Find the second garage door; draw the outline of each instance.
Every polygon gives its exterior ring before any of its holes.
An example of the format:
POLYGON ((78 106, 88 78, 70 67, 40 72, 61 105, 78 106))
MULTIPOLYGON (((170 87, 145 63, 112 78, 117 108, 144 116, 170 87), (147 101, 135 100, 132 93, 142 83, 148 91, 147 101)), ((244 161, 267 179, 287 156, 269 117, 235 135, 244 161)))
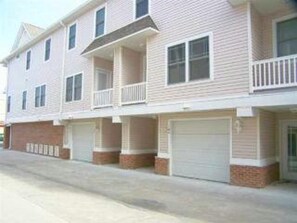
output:
POLYGON ((230 121, 226 119, 221 119, 219 120, 198 120, 176 121, 172 122, 171 126, 172 130, 171 134, 172 160, 172 175, 210 180, 224 182, 229 182, 230 176, 230 121))
POLYGON ((76 124, 72 126, 73 147, 72 158, 72 159, 82 161, 90 162, 92 161, 92 157, 94 146, 94 125, 90 124, 76 124))

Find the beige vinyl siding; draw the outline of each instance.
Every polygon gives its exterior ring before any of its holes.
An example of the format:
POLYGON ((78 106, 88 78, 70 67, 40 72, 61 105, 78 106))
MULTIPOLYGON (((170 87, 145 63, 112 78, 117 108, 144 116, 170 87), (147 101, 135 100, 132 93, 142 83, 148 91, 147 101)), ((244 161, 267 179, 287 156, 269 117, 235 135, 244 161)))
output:
POLYGON ((160 128, 159 132, 160 132, 159 138, 160 144, 159 142, 160 149, 159 147, 159 152, 168 153, 169 137, 170 130, 169 127, 169 120, 178 119, 206 119, 210 118, 231 117, 232 119, 232 158, 253 159, 257 159, 257 118, 241 118, 243 128, 241 133, 237 133, 234 127, 234 123, 237 119, 235 111, 231 110, 225 110, 223 111, 214 111, 195 113, 182 113, 168 114, 160 115, 160 128))
POLYGON ((275 113, 262 110, 260 112, 260 159, 275 157, 276 153, 276 132, 276 120, 275 113))
POLYGON ((252 44, 252 49, 253 61, 261 60, 263 57, 263 48, 262 50, 263 44, 263 23, 262 21, 263 19, 259 12, 252 6, 251 7, 251 18, 252 44))
POLYGON ((148 99, 149 103, 161 102, 177 100, 199 99, 205 97, 223 96, 239 94, 246 94, 249 90, 248 59, 248 46, 247 5, 234 8, 226 1, 187 1, 187 5, 182 1, 175 0, 171 1, 156 0, 151 2, 153 10, 152 16, 160 30, 159 34, 149 39, 147 55, 148 59, 148 99), (166 69, 166 45, 202 34, 213 31, 214 44, 214 81, 200 83, 198 82, 184 85, 165 87, 166 69))
POLYGON ((121 125, 119 124, 114 124, 112 123, 112 119, 103 118, 102 120, 101 129, 100 129, 102 136, 102 148, 121 148, 121 136, 122 132, 121 125))
POLYGON ((130 149, 133 150, 141 150, 152 149, 156 149, 156 129, 157 123, 156 119, 148 118, 131 117, 130 120, 130 149))
POLYGON ((142 54, 133 50, 127 48, 123 48, 122 51, 123 52, 122 57, 122 86, 142 82, 142 76, 140 72, 142 61, 142 54))
POLYGON ((111 61, 96 57, 95 56, 94 61, 95 68, 99 68, 110 71, 112 72, 113 70, 113 62, 111 61))

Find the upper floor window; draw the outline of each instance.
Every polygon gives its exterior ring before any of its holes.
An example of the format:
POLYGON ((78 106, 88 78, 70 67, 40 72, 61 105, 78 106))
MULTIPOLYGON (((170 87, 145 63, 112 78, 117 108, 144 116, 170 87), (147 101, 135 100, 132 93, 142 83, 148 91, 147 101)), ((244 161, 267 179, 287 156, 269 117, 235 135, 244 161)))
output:
POLYGON ((76 44, 76 24, 74 24, 70 26, 69 29, 69 35, 68 44, 68 48, 69 50, 74 48, 76 44))
POLYGON ((11 96, 8 96, 7 101, 7 112, 10 112, 11 110, 11 96))
POLYGON ((43 86, 36 87, 35 90, 35 107, 41 107, 45 106, 46 94, 46 85, 41 85, 43 86))
POLYGON ((136 19, 144 16, 148 14, 149 12, 149 0, 135 0, 136 2, 136 19))
POLYGON ((47 39, 49 40, 46 40, 45 45, 45 55, 44 60, 46 61, 50 59, 51 45, 51 39, 47 39))
POLYGON ((290 55, 297 54, 297 17, 292 19, 277 23, 277 55, 278 57, 290 55))
POLYGON ((196 80, 203 80, 212 78, 211 70, 210 39, 210 35, 192 40, 187 41, 167 48, 168 71, 167 78, 167 84, 183 83, 196 80))
POLYGON ((31 61, 31 50, 27 52, 26 57, 26 70, 29 70, 30 69, 31 61))
POLYGON ((27 91, 23 91, 22 96, 22 110, 26 110, 27 106, 27 91))
POLYGON ((76 101, 81 100, 82 96, 82 75, 81 73, 76 75, 68 77, 66 80, 66 102, 76 101))
POLYGON ((97 37, 103 35, 105 31, 105 8, 103 8, 101 9, 96 12, 96 16, 95 33, 95 37, 97 37))

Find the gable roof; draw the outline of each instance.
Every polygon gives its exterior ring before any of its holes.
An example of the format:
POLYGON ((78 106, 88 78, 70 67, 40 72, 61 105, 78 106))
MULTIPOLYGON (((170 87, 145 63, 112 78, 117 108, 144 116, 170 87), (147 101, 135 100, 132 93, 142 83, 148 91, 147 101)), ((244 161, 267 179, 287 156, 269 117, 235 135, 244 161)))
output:
POLYGON ((12 50, 13 51, 24 45, 29 42, 33 39, 39 35, 44 32, 44 29, 28 23, 22 23, 19 29, 17 36, 13 45, 12 50))

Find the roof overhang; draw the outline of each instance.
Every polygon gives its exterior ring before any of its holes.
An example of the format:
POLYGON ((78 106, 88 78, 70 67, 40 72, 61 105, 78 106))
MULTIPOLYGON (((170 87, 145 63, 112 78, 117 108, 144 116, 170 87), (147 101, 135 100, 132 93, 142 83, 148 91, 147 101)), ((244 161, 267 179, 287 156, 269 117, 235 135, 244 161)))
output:
POLYGON ((115 31, 98 38, 93 41, 82 53, 83 56, 88 57, 92 57, 94 56, 103 58, 109 60, 113 60, 113 53, 115 48, 120 47, 125 47, 130 48, 137 51, 145 51, 146 39, 151 36, 160 33, 156 25, 150 16, 147 16, 115 31))
POLYGON ((247 2, 247 0, 228 0, 231 5, 236 6, 243 4, 247 2))

